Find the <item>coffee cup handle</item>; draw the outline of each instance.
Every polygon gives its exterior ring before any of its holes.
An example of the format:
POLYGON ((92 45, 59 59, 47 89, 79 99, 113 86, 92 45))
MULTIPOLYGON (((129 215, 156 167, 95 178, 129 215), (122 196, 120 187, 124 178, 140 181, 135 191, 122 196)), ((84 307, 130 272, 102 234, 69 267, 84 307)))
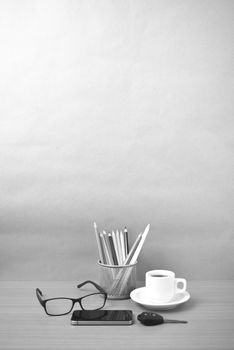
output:
POLYGON ((175 279, 176 289, 176 293, 178 292, 182 293, 180 292, 185 292, 187 287, 187 281, 183 278, 177 278, 175 279), (183 287, 182 288, 178 288, 178 283, 182 283, 183 285, 183 287))

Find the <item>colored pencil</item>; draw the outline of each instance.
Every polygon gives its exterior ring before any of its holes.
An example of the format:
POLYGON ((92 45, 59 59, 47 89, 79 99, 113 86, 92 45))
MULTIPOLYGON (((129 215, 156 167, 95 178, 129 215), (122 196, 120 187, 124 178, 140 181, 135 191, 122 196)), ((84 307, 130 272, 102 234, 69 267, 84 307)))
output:
POLYGON ((112 235, 110 234, 112 233, 108 233, 108 237, 109 241, 112 254, 114 265, 118 265, 118 262, 115 249, 112 235))
POLYGON ((105 263, 104 260, 103 249, 100 238, 97 228, 97 225, 95 221, 94 224, 94 229, 96 237, 98 248, 100 261, 103 263, 105 263))

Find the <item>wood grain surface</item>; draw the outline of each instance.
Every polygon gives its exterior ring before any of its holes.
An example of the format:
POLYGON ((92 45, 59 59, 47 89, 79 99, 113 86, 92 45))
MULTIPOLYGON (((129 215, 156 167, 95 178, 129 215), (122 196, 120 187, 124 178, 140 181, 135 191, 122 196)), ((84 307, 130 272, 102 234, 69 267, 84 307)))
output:
POLYGON ((58 317, 47 317, 35 296, 35 288, 39 287, 48 297, 63 296, 74 297, 87 293, 87 289, 82 292, 76 289, 76 282, 45 282, 41 281, 29 282, 4 281, 0 283, 0 349, 6 350, 11 349, 62 349, 66 350, 73 349, 172 349, 217 349, 221 350, 234 348, 234 281, 188 281, 188 290, 191 294, 191 300, 173 310, 160 312, 164 317, 187 320, 189 324, 167 324, 151 327, 146 327, 137 322, 136 315, 145 309, 130 300, 119 301, 107 300, 106 309, 132 309, 134 314, 134 324, 130 326, 70 326, 70 315, 58 317))

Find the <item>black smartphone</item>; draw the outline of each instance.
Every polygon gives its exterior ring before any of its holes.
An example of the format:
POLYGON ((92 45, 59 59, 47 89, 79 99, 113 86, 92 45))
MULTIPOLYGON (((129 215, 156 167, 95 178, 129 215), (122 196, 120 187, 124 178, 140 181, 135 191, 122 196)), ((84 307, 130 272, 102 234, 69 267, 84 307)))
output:
POLYGON ((75 310, 72 315, 71 320, 71 324, 74 325, 129 325, 133 324, 133 318, 132 311, 130 310, 75 310))

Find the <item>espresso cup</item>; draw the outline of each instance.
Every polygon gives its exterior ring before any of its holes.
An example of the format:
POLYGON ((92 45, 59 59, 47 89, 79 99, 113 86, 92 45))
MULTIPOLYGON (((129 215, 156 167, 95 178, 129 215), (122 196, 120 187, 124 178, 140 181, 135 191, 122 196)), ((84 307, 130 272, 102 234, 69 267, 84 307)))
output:
POLYGON ((171 271, 165 270, 152 270, 147 272, 146 273, 146 291, 147 297, 154 301, 163 302, 168 302, 173 298, 176 293, 180 293, 186 291, 187 281, 183 278, 175 278, 175 273, 171 271), (183 284, 182 288, 178 287, 179 282, 183 284))

